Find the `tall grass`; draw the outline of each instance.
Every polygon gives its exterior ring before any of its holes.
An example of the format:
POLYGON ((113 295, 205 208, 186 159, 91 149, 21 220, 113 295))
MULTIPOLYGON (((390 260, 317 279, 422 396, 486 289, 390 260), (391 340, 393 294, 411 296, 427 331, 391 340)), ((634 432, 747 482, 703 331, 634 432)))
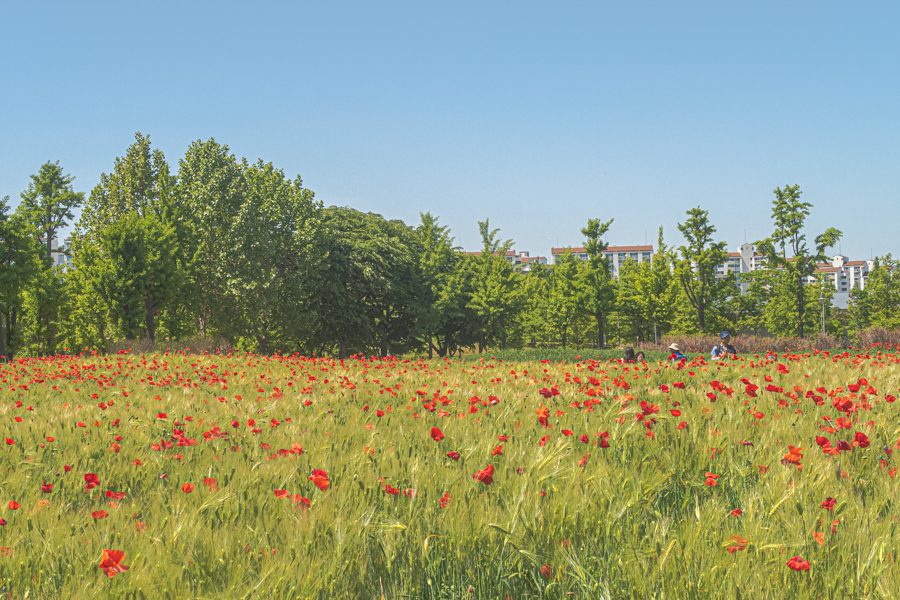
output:
POLYGON ((662 360, 639 366, 585 360, 560 362, 559 357, 499 360, 372 361, 238 356, 201 356, 179 353, 22 361, 0 367, 0 404, 6 424, 0 504, 0 584, 13 598, 517 598, 894 598, 899 594, 897 480, 891 473, 900 432, 896 405, 886 400, 900 386, 897 354, 799 354, 707 364, 701 358, 681 366, 662 360), (855 431, 866 433, 872 444, 829 457, 816 446, 815 435, 852 441, 855 431), (97 568, 103 548, 123 550, 129 570, 109 579, 97 568), (781 462, 790 444, 803 447, 802 469, 781 462), (323 492, 307 480, 313 469, 326 469, 332 484, 323 492), (175 428, 197 444, 151 449, 172 438, 175 428), (275 489, 310 498, 309 509, 275 497, 275 489), (840 415, 850 418, 853 427, 830 434, 821 430, 840 415), (658 406, 648 438, 639 401, 658 406), (811 562, 809 572, 792 572, 785 563, 796 554, 811 562), (490 463, 496 468, 492 484, 484 485, 471 476, 490 463), (849 398, 855 410, 847 414, 835 411, 832 398, 849 398), (741 377, 760 385, 759 399, 746 396, 741 377), (745 551, 727 552, 734 534, 749 540, 745 551), (708 399, 713 379, 735 391, 708 399), (97 473, 102 486, 85 491, 84 473, 97 473), (863 376, 876 390, 846 391, 863 376), (549 427, 539 425, 535 411, 550 408, 549 427), (767 375, 785 392, 765 392, 767 375), (429 434, 437 426, 447 437, 436 443, 429 434), (828 496, 836 499, 833 513, 820 505, 828 496), (120 501, 106 498, 106 490, 127 494, 120 501), (805 395, 808 390, 824 398, 821 407, 805 395), (708 471, 720 476, 713 487, 706 485, 708 471), (594 389, 600 404, 584 407, 594 389), (303 454, 277 452, 301 444, 303 454), (603 431, 609 432, 607 449, 598 445, 603 431), (41 492, 41 481, 54 484, 50 493, 41 492), (453 498, 445 509, 439 503, 445 493, 453 498), (387 495, 386 484, 402 493, 387 495))

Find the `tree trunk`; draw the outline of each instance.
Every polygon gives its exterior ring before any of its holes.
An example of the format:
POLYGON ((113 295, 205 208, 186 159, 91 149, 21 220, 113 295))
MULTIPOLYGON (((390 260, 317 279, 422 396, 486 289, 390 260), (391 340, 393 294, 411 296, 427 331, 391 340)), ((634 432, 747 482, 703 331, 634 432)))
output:
POLYGON ((484 349, 484 343, 485 337, 483 329, 480 334, 479 343, 479 354, 483 353, 484 349))
POLYGON ((798 337, 803 338, 804 332, 803 328, 804 302, 805 301, 803 285, 803 277, 801 273, 798 278, 798 291, 797 289, 798 297, 798 337))
POLYGON ((339 346, 339 360, 340 358, 342 360, 346 358, 346 340, 341 338, 338 342, 339 346))
POLYGON ((505 319, 505 315, 501 315, 500 323, 501 327, 501 349, 504 350, 506 349, 506 338, 505 319))
POLYGON ((157 309, 153 301, 153 294, 151 293, 145 297, 145 309, 146 315, 145 319, 146 329, 146 334, 151 343, 155 342, 155 314, 157 309))
POLYGON ((701 332, 705 332, 705 305, 702 304, 698 306, 698 317, 699 327, 701 332))
POLYGON ((6 352, 5 341, 4 337, 3 318, 2 314, 0 314, 0 363, 7 362, 9 359, 6 352))
POLYGON ((428 338, 428 356, 429 360, 433 359, 433 353, 434 347, 433 347, 431 335, 429 335, 428 338))
POLYGON ((599 312, 595 314, 595 318, 597 322, 598 327, 597 350, 601 349, 603 345, 603 314, 599 312))

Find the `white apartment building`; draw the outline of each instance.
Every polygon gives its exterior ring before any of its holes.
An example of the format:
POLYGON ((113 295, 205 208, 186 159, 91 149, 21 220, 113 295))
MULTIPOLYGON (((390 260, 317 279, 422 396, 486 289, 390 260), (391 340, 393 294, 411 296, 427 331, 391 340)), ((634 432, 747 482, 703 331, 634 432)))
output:
MULTIPOLYGON (((855 288, 864 289, 867 276, 874 266, 874 261, 870 260, 858 261, 850 261, 848 257, 843 255, 835 255, 830 263, 817 263, 817 269, 815 273, 807 278, 807 283, 814 283, 823 279, 830 280, 834 286, 835 294, 832 303, 836 308, 847 309, 850 291, 855 288)), ((717 278, 723 278, 729 273, 734 273, 740 281, 740 274, 758 270, 764 267, 766 263, 766 257, 756 252, 753 244, 745 243, 739 247, 737 252, 728 253, 728 258, 727 262, 717 267, 717 278)), ((743 283, 740 288, 745 292, 748 284, 743 283)))
MULTIPOLYGON (((652 262, 653 250, 652 245, 642 245, 640 246, 610 246, 603 252, 603 256, 610 260, 611 275, 617 279, 620 269, 625 263, 629 259, 637 263, 652 262)), ((574 256, 582 260, 588 260, 588 255, 584 247, 568 247, 566 248, 551 248, 551 253, 555 263, 557 258, 567 252, 571 252, 574 256)))
MULTIPOLYGON (((57 239, 53 238, 51 241, 51 261, 54 266, 58 267, 67 266, 71 266, 73 257, 65 252, 71 247, 72 239, 68 238, 64 240, 64 246, 60 247, 57 239)), ((44 238, 40 240, 43 248, 46 242, 44 238)))

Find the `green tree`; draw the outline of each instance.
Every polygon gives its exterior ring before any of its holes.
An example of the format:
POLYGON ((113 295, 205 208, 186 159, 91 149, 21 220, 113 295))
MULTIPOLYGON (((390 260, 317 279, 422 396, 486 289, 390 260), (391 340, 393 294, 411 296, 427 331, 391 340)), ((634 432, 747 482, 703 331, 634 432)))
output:
POLYGON ((109 175, 101 173, 100 182, 92 191, 83 211, 79 226, 82 233, 89 233, 99 231, 133 212, 142 217, 152 213, 163 217, 170 194, 175 182, 169 173, 169 167, 162 152, 158 149, 151 149, 149 136, 143 136, 139 132, 135 134, 135 142, 127 149, 125 157, 116 157, 113 172, 109 175))
POLYGON ((771 237, 757 243, 759 251, 766 255, 769 268, 782 270, 787 281, 793 288, 795 301, 794 306, 796 313, 796 329, 799 337, 803 337, 807 300, 804 288, 817 269, 816 262, 827 261, 828 257, 824 253, 825 249, 834 245, 840 240, 842 233, 834 228, 830 228, 815 238, 813 251, 808 248, 803 230, 806 218, 810 213, 811 204, 800 200, 801 192, 798 185, 786 186, 782 188, 775 188, 772 215, 775 226, 775 230, 771 237))
POLYGON ((676 272, 687 300, 696 312, 698 328, 700 332, 706 331, 707 321, 707 309, 712 298, 717 295, 721 286, 716 276, 717 267, 726 262, 725 242, 714 242, 712 237, 716 230, 709 221, 708 212, 697 207, 687 211, 688 219, 683 223, 676 225, 688 244, 680 247, 682 259, 677 263, 676 272))
POLYGON ((851 317, 859 329, 866 329, 870 327, 883 327, 889 329, 900 328, 900 279, 898 275, 900 271, 900 261, 893 259, 891 253, 883 257, 876 258, 873 269, 869 272, 864 288, 854 288, 851 292, 851 317))
POLYGON ((678 283, 672 271, 673 258, 664 242, 662 226, 660 227, 657 245, 657 252, 653 257, 652 261, 637 263, 631 260, 627 261, 620 271, 617 301, 617 309, 620 315, 624 316, 626 337, 639 340, 650 340, 668 334, 672 328, 678 294, 678 283))
POLYGON ((9 214, 8 196, 0 198, 0 361, 12 358, 16 344, 17 316, 22 306, 22 293, 41 269, 40 251, 33 228, 21 214, 9 214))
POLYGON ((246 192, 245 170, 226 145, 220 144, 213 138, 206 141, 198 140, 192 143, 179 163, 178 178, 172 202, 173 212, 177 217, 176 228, 185 263, 190 271, 192 284, 186 295, 192 296, 196 310, 200 335, 207 336, 214 321, 221 331, 227 327, 229 315, 224 303, 226 279, 223 266, 231 252, 229 235, 235 219, 240 215, 246 192))
POLYGON ((579 285, 584 278, 581 273, 582 261, 568 250, 562 254, 557 256, 550 272, 547 305, 548 323, 551 329, 559 338, 563 349, 567 347, 569 340, 570 330, 573 326, 577 327, 578 312, 579 307, 585 305, 582 297, 584 289, 579 285))
POLYGON ((613 222, 612 218, 605 223, 598 219, 589 219, 587 226, 580 231, 586 237, 584 245, 588 258, 586 266, 582 271, 583 286, 585 290, 582 306, 587 313, 595 319, 597 328, 597 349, 602 348, 604 344, 604 333, 605 319, 614 309, 616 298, 616 285, 611 276, 609 260, 603 254, 609 245, 601 240, 608 232, 613 222))
POLYGON ((501 349, 505 349, 507 340, 507 328, 518 316, 524 306, 524 299, 520 292, 521 279, 511 263, 505 256, 512 246, 512 240, 500 241, 497 237, 499 229, 490 230, 489 219, 478 223, 483 245, 481 253, 474 260, 474 288, 469 306, 474 310, 478 320, 479 339, 478 343, 479 353, 483 352, 486 346, 495 340, 499 341, 501 349))
POLYGON ((46 248, 46 259, 50 260, 52 249, 52 240, 57 238, 60 229, 65 228, 74 218, 74 211, 84 202, 84 193, 74 191, 72 184, 74 177, 64 173, 58 162, 53 163, 49 161, 40 167, 38 173, 30 176, 31 180, 28 189, 21 194, 21 202, 18 209, 33 226, 46 248))
POLYGON ((419 321, 420 330, 430 359, 435 351, 443 357, 461 347, 473 343, 472 323, 474 316, 472 310, 468 308, 472 291, 472 274, 465 256, 454 244, 448 227, 440 225, 438 219, 429 213, 420 214, 421 223, 416 230, 421 250, 417 260, 423 288, 422 311, 419 321))
POLYGON ((341 207, 330 207, 322 210, 322 229, 313 247, 313 255, 320 258, 309 276, 310 301, 314 301, 315 335, 323 350, 336 344, 340 358, 345 358, 349 352, 379 351, 382 355, 402 352, 420 346, 417 321, 423 310, 422 298, 424 294, 416 258, 420 250, 415 232, 400 221, 386 221, 382 216, 341 207))
POLYGON ((312 238, 316 223, 315 210, 320 207, 315 203, 313 192, 303 187, 301 178, 288 179, 283 171, 260 160, 254 164, 243 164, 245 187, 243 202, 222 238, 228 250, 223 262, 225 304, 230 315, 230 330, 240 336, 252 338, 259 353, 267 355, 274 342, 283 346, 304 336, 298 331, 304 327, 300 288, 306 270, 304 261, 309 259, 313 242, 312 238))

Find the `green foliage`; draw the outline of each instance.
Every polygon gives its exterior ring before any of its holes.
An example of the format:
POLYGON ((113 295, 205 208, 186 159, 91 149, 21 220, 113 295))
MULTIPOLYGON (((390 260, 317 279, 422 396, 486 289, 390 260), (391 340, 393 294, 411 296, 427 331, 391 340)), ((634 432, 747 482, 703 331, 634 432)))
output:
POLYGON ((580 231, 585 237, 584 247, 588 257, 587 267, 581 270, 582 279, 581 283, 584 290, 582 298, 582 310, 595 319, 597 340, 596 347, 601 349, 604 345, 605 333, 605 325, 609 315, 615 308, 616 300, 616 284, 611 276, 609 259, 603 256, 603 252, 607 249, 608 244, 602 241, 602 237, 607 234, 613 222, 612 218, 605 223, 597 219, 589 219, 587 226, 580 231))
POLYGON ((41 272, 44 265, 41 259, 41 249, 38 245, 33 225, 20 213, 9 214, 8 196, 0 198, 0 362, 13 356, 24 343, 19 335, 18 316, 22 312, 23 291, 41 272))
MULTIPOLYGON (((793 320, 799 338, 804 336, 804 327, 810 319, 805 318, 806 308, 808 303, 804 287, 809 277, 815 273, 818 262, 827 261, 828 257, 824 254, 825 249, 834 245, 840 240, 842 233, 834 228, 830 228, 815 238, 813 251, 808 248, 803 229, 812 204, 800 200, 801 192, 798 185, 775 188, 772 214, 775 230, 770 238, 757 242, 759 252, 767 256, 767 265, 769 269, 779 269, 785 272, 784 279, 777 278, 777 282, 784 286, 774 285, 784 293, 792 287, 794 296, 793 309, 797 316, 793 320)), ((766 321, 776 326, 778 331, 784 331, 782 319, 783 315, 774 316, 766 321)), ((786 300, 782 298, 778 303, 781 308, 788 308, 786 300)))
POLYGON ((888 329, 895 329, 900 328, 900 274, 900 261, 893 259, 891 253, 886 256, 877 258, 873 269, 868 275, 865 288, 852 290, 850 310, 852 319, 857 328, 864 329, 871 327, 880 327, 888 329))
POLYGON ((489 344, 495 341, 499 342, 500 348, 505 350, 508 330, 525 306, 525 300, 521 293, 521 278, 505 255, 512 246, 512 240, 500 241, 497 237, 499 229, 490 230, 489 221, 478 222, 483 244, 481 253, 472 261, 473 277, 473 290, 468 306, 476 313, 479 335, 479 353, 489 344))
POLYGON ((687 300, 696 311, 697 332, 707 331, 707 312, 709 305, 722 298, 723 293, 722 288, 729 284, 716 279, 716 269, 727 260, 724 242, 714 242, 712 236, 717 229, 708 220, 708 212, 697 207, 686 212, 689 217, 683 224, 678 224, 678 228, 687 241, 686 245, 679 247, 683 259, 676 264, 676 273, 687 300))

